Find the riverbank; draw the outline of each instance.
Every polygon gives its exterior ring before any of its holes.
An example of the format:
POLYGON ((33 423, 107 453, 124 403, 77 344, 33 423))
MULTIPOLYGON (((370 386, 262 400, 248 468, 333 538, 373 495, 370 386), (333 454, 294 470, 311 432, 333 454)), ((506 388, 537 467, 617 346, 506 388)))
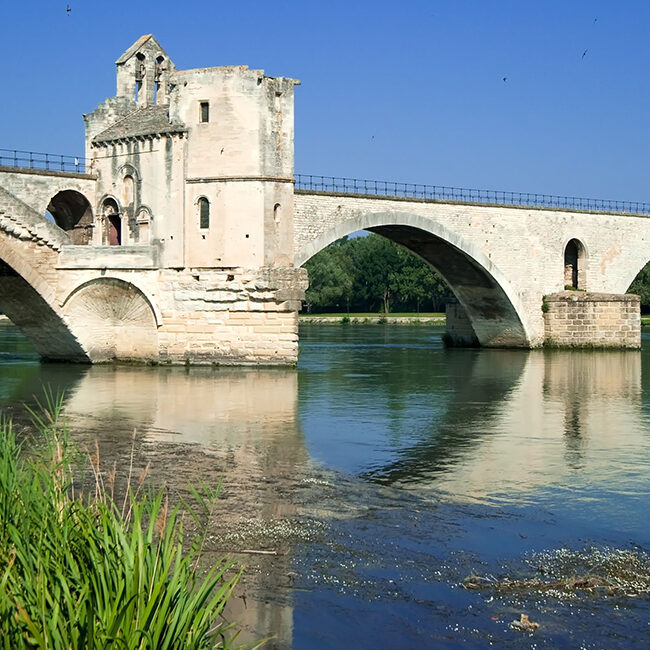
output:
POLYGON ((425 324, 445 324, 445 317, 444 313, 397 313, 391 314, 361 313, 356 313, 344 314, 339 313, 335 314, 299 314, 299 320, 300 324, 402 324, 410 325, 425 324))

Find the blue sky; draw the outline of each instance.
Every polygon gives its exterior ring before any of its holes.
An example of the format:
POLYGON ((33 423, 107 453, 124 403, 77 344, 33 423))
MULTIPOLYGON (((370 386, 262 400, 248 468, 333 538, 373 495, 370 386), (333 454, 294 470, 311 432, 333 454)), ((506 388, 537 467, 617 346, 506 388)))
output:
POLYGON ((154 33, 179 68, 242 64, 264 69, 269 75, 294 77, 303 82, 296 90, 296 172, 617 199, 650 201, 650 50, 649 46, 650 3, 631 0, 623 2, 455 0, 451 1, 269 2, 240 0, 236 2, 84 0, 1 0, 0 40, 4 59, 0 114, 0 147, 77 155, 83 153, 83 114, 115 92, 114 60, 143 33, 154 33))

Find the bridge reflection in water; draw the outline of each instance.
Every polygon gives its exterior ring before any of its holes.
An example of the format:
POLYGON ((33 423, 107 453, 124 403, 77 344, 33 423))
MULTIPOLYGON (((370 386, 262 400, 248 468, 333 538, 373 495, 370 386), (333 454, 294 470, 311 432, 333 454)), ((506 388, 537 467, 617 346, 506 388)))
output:
MULTIPOLYGON (((299 606, 321 587, 315 582, 308 584, 307 592, 293 590, 293 580, 305 586, 299 556, 309 546, 309 526, 320 520, 326 535, 328 522, 344 517, 352 521, 380 498, 373 491, 398 487, 435 501, 533 502, 550 489, 570 496, 573 490, 606 483, 625 491, 630 458, 648 448, 642 405, 641 352, 429 351, 431 357, 420 366, 413 365, 421 350, 405 355, 399 345, 390 359, 391 381, 381 369, 372 376, 370 363, 359 366, 355 354, 370 356, 352 346, 327 349, 327 368, 315 362, 314 349, 306 349, 300 370, 190 369, 177 368, 91 367, 27 364, 4 402, 20 423, 26 422, 17 404, 42 394, 42 384, 66 391, 65 412, 76 439, 87 443, 98 438, 105 468, 117 462, 123 477, 129 462, 132 429, 137 429, 135 452, 136 474, 151 461, 153 479, 178 496, 192 480, 225 484, 208 539, 208 559, 224 550, 275 550, 278 555, 238 557, 250 567, 228 613, 245 627, 245 638, 273 634, 277 648, 289 648, 295 639, 299 606), (384 414, 395 427, 381 432, 382 444, 369 432, 369 412, 384 414), (343 455, 357 468, 344 476, 336 459, 343 455), (418 423, 415 432, 396 434, 410 420, 418 423), (318 487, 325 476, 329 488, 318 487)), ((405 527, 394 534, 409 535, 405 527)))
POLYGON ((546 486, 570 490, 577 479, 576 470, 586 469, 589 482, 599 476, 606 482, 620 480, 629 469, 624 459, 647 445, 642 408, 641 353, 623 352, 551 351, 519 354, 503 351, 483 351, 471 360, 468 380, 456 388, 443 416, 431 425, 434 434, 401 453, 393 462, 364 474, 371 480, 387 484, 424 485, 446 492, 455 499, 506 498, 511 501, 531 498, 546 486), (622 476, 615 476, 618 467, 622 476))

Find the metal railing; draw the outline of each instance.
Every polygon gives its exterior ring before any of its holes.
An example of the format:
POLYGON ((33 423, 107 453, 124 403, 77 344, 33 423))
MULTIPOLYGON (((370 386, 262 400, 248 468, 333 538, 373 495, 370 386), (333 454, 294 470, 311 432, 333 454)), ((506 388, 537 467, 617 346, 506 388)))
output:
POLYGON ((526 206, 614 213, 650 214, 650 203, 586 198, 545 194, 473 189, 444 186, 404 183, 312 175, 295 174, 295 189, 337 193, 426 199, 453 202, 511 206, 526 206))
POLYGON ((0 149, 0 167, 12 167, 52 171, 57 171, 81 173, 85 173, 85 158, 76 156, 70 156, 55 154, 5 149, 0 149))
MULTIPOLYGON (((650 214, 650 203, 599 199, 532 193, 474 189, 445 186, 315 175, 295 174, 295 189, 336 193, 437 200, 441 201, 508 206, 523 206, 553 208, 613 213, 650 214)), ((5 149, 0 149, 0 167, 12 167, 51 171, 85 173, 86 161, 83 157, 5 149)))

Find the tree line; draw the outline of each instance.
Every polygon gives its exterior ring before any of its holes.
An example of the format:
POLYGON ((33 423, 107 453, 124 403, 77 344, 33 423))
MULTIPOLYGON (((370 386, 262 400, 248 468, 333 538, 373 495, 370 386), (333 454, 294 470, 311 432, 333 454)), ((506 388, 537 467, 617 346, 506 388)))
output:
MULTIPOLYGON (((434 311, 444 311, 446 303, 453 299, 453 294, 440 275, 418 257, 403 247, 379 235, 370 234, 366 236, 351 238, 345 237, 335 242, 311 258, 305 265, 308 271, 310 284, 304 303, 304 311, 311 313, 332 313, 359 312, 376 313, 434 311)), ((650 262, 639 273, 627 291, 640 295, 642 313, 650 313, 650 262)))
POLYGON ((383 313, 398 312, 443 311, 447 302, 453 298, 453 294, 439 274, 423 261, 405 248, 379 235, 371 234, 367 236, 340 239, 318 253, 305 264, 309 274, 310 286, 306 293, 304 310, 310 313, 332 312, 336 313, 351 312, 383 313))

